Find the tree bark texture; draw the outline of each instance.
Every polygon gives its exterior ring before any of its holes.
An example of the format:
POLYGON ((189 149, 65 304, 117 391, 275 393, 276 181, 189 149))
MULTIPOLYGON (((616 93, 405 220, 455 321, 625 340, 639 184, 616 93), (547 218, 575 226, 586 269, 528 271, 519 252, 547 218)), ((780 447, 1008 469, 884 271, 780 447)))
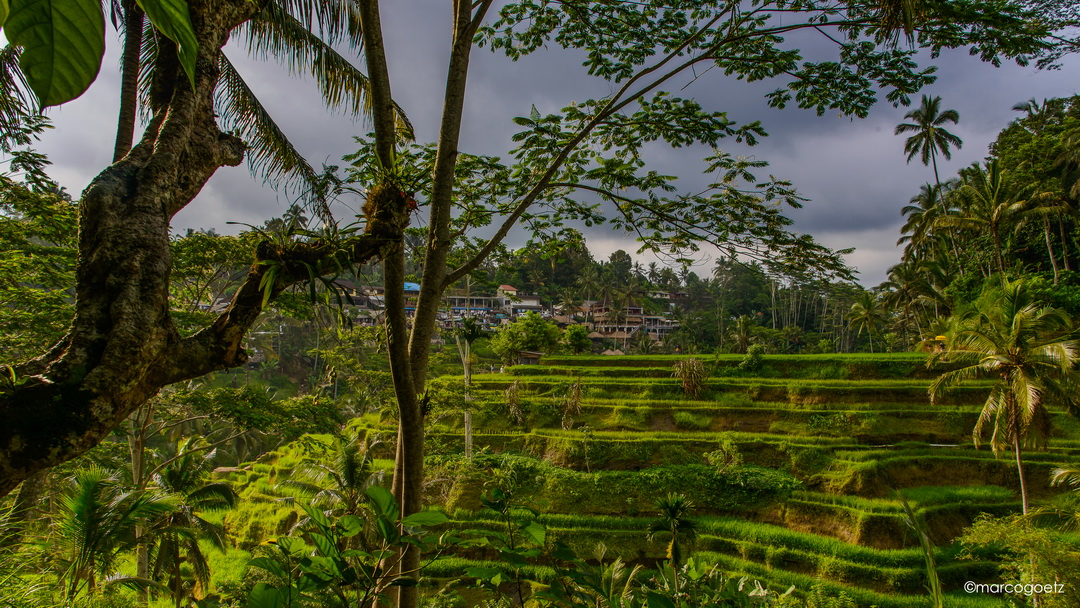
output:
MULTIPOLYGON (((291 284, 309 279, 307 267, 300 263, 331 253, 326 244, 308 243, 285 249, 262 243, 256 257, 274 264, 255 264, 227 310, 211 325, 190 337, 182 338, 170 318, 168 281, 172 261, 169 246, 169 220, 192 200, 218 168, 242 163, 245 143, 219 129, 214 116, 213 92, 218 79, 218 58, 231 30, 260 11, 263 3, 246 0, 189 0, 190 16, 198 44, 194 91, 165 38, 161 42, 152 94, 152 118, 140 141, 127 155, 100 173, 84 191, 80 204, 79 250, 76 269, 76 314, 67 335, 46 354, 34 360, 0 368, 0 480, 0 497, 36 472, 75 457, 94 446, 165 385, 243 364, 247 358, 240 342, 261 311, 265 300, 260 281, 275 263, 280 274, 270 289, 272 298, 291 284)), ((360 262, 377 256, 388 235, 365 235, 351 244, 351 256, 360 262)))

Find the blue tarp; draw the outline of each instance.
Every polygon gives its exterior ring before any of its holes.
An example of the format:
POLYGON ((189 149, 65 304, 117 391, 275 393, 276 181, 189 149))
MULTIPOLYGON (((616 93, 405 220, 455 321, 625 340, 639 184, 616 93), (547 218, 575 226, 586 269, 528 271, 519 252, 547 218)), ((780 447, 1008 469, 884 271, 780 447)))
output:
POLYGON ((420 284, 412 282, 404 282, 404 291, 413 291, 418 292, 421 288, 420 284))

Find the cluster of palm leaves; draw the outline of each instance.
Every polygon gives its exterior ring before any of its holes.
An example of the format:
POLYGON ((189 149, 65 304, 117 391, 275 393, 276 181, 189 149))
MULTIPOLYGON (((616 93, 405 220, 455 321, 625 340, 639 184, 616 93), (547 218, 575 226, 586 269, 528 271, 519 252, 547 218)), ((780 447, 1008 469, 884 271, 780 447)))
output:
POLYGON ((210 582, 210 570, 202 542, 223 550, 225 538, 223 527, 204 518, 204 514, 230 508, 235 504, 236 494, 228 484, 207 481, 214 454, 213 450, 205 450, 198 440, 188 439, 180 443, 170 461, 155 474, 153 482, 144 489, 133 488, 118 472, 95 467, 79 470, 71 480, 69 489, 61 495, 54 526, 48 531, 48 543, 63 583, 62 595, 69 601, 117 584, 145 592, 151 590, 171 597, 177 607, 192 596, 200 596, 210 582), (118 574, 119 561, 134 550, 146 556, 148 568, 145 577, 118 574))
MULTIPOLYGON (((356 119, 369 114, 369 79, 352 63, 358 60, 363 45, 361 24, 353 1, 269 0, 255 18, 239 26, 234 33, 254 59, 279 61, 293 76, 312 78, 328 108, 356 119)), ((316 203, 315 210, 326 211, 322 174, 303 157, 224 51, 219 56, 220 79, 216 92, 216 109, 222 129, 237 133, 248 145, 247 159, 253 172, 272 183, 284 185, 303 200, 316 203)), ((153 110, 151 98, 158 55, 162 52, 175 52, 175 46, 157 31, 137 1, 133 0, 111 0, 111 20, 121 33, 123 46, 119 116, 113 161, 124 157, 133 145, 140 111, 145 118, 153 110)), ((18 67, 18 49, 8 46, 0 51, 0 124, 15 124, 15 118, 31 114, 28 89, 18 67)), ((398 107, 396 115, 402 137, 411 138, 411 127, 398 107)))

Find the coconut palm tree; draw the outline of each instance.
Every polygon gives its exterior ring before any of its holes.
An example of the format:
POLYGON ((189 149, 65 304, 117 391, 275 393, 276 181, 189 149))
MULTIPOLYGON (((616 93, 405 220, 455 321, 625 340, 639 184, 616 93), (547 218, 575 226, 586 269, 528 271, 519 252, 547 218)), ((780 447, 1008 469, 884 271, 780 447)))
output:
POLYGON ((118 477, 100 468, 90 468, 78 472, 73 480, 73 486, 60 500, 61 510, 53 544, 64 553, 59 560, 66 566, 62 576, 65 597, 70 601, 82 593, 96 590, 99 580, 112 571, 118 556, 136 545, 135 526, 153 521, 176 510, 174 502, 158 494, 141 491, 129 491, 123 488, 118 477))
POLYGON ((905 149, 908 164, 918 154, 922 163, 933 166, 935 181, 939 188, 941 184, 936 160, 939 152, 946 160, 951 159, 952 147, 959 149, 962 145, 962 139, 943 128, 948 123, 958 124, 959 114, 954 110, 941 110, 941 96, 930 97, 923 94, 920 107, 905 114, 905 118, 913 122, 898 124, 894 134, 913 133, 905 142, 905 149))
POLYGON ((207 542, 221 551, 225 550, 225 526, 203 519, 202 513, 225 510, 233 507, 239 498, 230 484, 223 482, 206 482, 216 455, 216 450, 206 450, 202 439, 188 438, 179 444, 175 458, 154 475, 155 485, 175 502, 176 509, 165 514, 150 525, 149 534, 154 544, 151 550, 153 579, 165 582, 173 598, 176 608, 180 608, 184 599, 197 589, 205 589, 210 583, 209 561, 200 546, 200 541, 207 542), (194 577, 194 584, 188 589, 182 575, 183 563, 190 564, 194 577))
POLYGON ((959 364, 958 368, 941 374, 930 386, 929 393, 932 401, 939 399, 946 390, 967 381, 986 378, 994 382, 973 433, 976 446, 981 442, 985 431, 989 430, 991 447, 996 455, 1010 447, 1014 452, 1025 514, 1029 509, 1029 493, 1023 466, 1022 451, 1025 442, 1042 443, 1051 430, 1047 406, 1057 405, 1074 415, 1080 414, 1080 395, 1075 367, 1080 358, 1077 342, 1071 338, 1074 327, 1068 315, 1061 310, 1039 305, 1024 281, 1004 282, 1001 293, 982 298, 973 312, 962 319, 958 330, 948 342, 944 352, 933 355, 928 362, 929 367, 941 361, 959 364))
POLYGON ((885 320, 885 314, 880 302, 873 292, 863 291, 858 295, 847 316, 853 327, 857 328, 859 337, 864 330, 868 333, 870 343, 870 352, 874 353, 873 335, 885 320))
POLYGON ((995 262, 998 272, 1005 273, 1004 252, 1004 242, 1007 235, 1031 216, 1051 215, 1062 212, 1062 206, 1054 204, 1041 204, 1044 197, 1031 197, 1031 187, 1018 186, 1010 182, 1004 169, 995 158, 984 167, 973 165, 962 172, 963 183, 956 191, 956 196, 960 203, 960 211, 940 218, 934 224, 973 231, 980 230, 989 232, 994 250, 995 262))
POLYGON ((465 454, 467 458, 472 459, 473 430, 472 415, 470 403, 471 399, 472 355, 471 351, 473 343, 483 335, 482 329, 473 317, 466 317, 462 322, 462 326, 456 330, 456 343, 463 366, 465 398, 464 426, 465 438, 465 454))
POLYGON ((734 342, 733 352, 740 354, 746 353, 748 349, 753 342, 754 336, 754 329, 756 326, 756 321, 748 315, 740 315, 736 320, 730 336, 734 342))
POLYGON ((948 199, 959 183, 957 179, 951 179, 940 185, 927 183, 920 187, 920 193, 911 199, 908 205, 902 208, 901 213, 906 218, 896 245, 904 244, 903 259, 910 259, 924 257, 935 249, 934 242, 942 241, 946 246, 941 262, 955 262, 963 275, 963 260, 956 241, 943 226, 937 224, 938 219, 949 213, 948 199), (950 261, 949 249, 952 255, 950 261))
POLYGON ((660 511, 660 518, 650 523, 647 530, 647 539, 652 540, 661 535, 666 534, 669 538, 667 549, 667 557, 670 561, 674 575, 674 587, 678 590, 678 570, 683 561, 683 546, 691 544, 697 539, 697 524, 688 517, 690 513, 696 506, 693 501, 684 495, 673 492, 657 500, 657 505, 660 511))
POLYGON ((315 459, 298 468, 294 476, 283 482, 281 486, 311 497, 313 506, 320 507, 336 516, 362 514, 367 504, 365 490, 378 481, 379 474, 372 473, 373 458, 372 449, 380 443, 370 433, 362 438, 350 440, 335 436, 325 458, 315 459))

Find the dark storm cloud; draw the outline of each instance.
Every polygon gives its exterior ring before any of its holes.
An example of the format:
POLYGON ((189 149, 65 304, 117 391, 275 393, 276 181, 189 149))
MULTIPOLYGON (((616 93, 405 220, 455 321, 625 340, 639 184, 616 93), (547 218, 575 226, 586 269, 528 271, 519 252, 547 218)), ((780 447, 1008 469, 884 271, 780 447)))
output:
MULTIPOLYGON (((724 148, 772 163, 762 174, 791 179, 809 201, 804 209, 791 212, 797 227, 833 247, 859 247, 849 260, 863 272, 862 281, 869 285, 883 280, 887 268, 899 259, 895 243, 901 219, 898 212, 924 182, 934 179, 931 171, 917 162, 905 165, 903 139, 892 134, 907 109, 879 103, 866 119, 838 118, 833 111, 819 117, 813 111, 768 109, 763 95, 779 86, 774 82, 749 84, 724 78, 715 70, 671 83, 674 94, 699 97, 707 108, 725 111, 739 123, 761 120, 770 136, 752 148, 725 141, 724 148)), ((511 118, 527 114, 534 104, 541 112, 555 112, 568 103, 609 94, 611 85, 584 75, 579 56, 556 50, 542 51, 515 63, 484 49, 474 49, 461 147, 465 152, 505 156, 512 144, 509 137, 518 130, 511 118)), ((1072 59, 1061 72, 1042 72, 1010 65, 997 70, 959 51, 942 56, 938 80, 926 92, 942 96, 944 106, 960 111, 961 123, 951 130, 966 141, 951 162, 941 162, 942 178, 985 157, 987 145, 1015 114, 1010 106, 1026 99, 1075 94, 1074 75, 1080 63, 1072 59)), ((404 0, 383 5, 383 12, 395 97, 415 126, 419 141, 433 141, 438 131, 449 37, 449 7, 444 3, 404 0)), ((341 156, 356 149, 352 137, 365 133, 369 126, 340 115, 327 114, 310 79, 290 76, 276 63, 247 59, 243 49, 232 44, 228 54, 294 143, 317 168, 323 162, 340 164, 341 156)), ((50 113, 58 128, 40 146, 54 163, 53 174, 73 193, 77 193, 110 161, 118 84, 115 74, 118 44, 111 40, 102 76, 86 96, 50 113)), ((200 227, 235 232, 225 221, 259 224, 286 209, 291 197, 265 187, 244 167, 220 169, 197 199, 175 219, 175 228, 200 227)), ((709 150, 687 149, 653 153, 651 169, 683 175, 681 187, 688 190, 708 182, 698 167, 709 150)), ((616 249, 635 250, 633 240, 601 229, 587 233, 599 259, 616 249)), ((815 38, 789 41, 804 46, 807 56, 830 56, 830 46, 815 38)))

